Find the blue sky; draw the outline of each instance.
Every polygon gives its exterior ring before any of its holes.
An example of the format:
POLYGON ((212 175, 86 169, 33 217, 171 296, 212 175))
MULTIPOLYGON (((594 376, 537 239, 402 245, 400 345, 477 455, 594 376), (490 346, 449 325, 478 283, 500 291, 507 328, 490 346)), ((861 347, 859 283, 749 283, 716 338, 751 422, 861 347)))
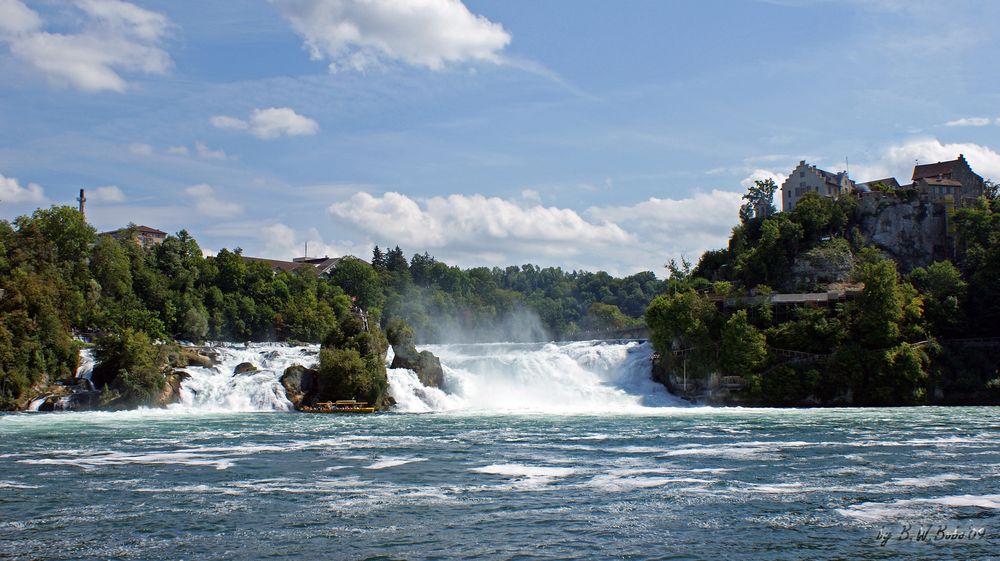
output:
POLYGON ((369 256, 374 244, 430 254, 462 266, 533 263, 624 274, 651 269, 661 277, 666 260, 722 246, 737 218, 740 194, 753 178, 783 178, 801 158, 838 172, 849 158, 851 176, 860 181, 892 175, 908 179, 913 163, 950 159, 962 152, 981 175, 1000 180, 999 2, 846 1, 692 2, 628 1, 287 0, 232 2, 85 0, 0 0, 0 218, 9 219, 49 204, 72 204, 80 187, 88 190, 88 219, 101 231, 134 222, 174 232, 186 227, 208 251, 239 246, 249 255, 291 259, 308 241, 311 254, 369 256))

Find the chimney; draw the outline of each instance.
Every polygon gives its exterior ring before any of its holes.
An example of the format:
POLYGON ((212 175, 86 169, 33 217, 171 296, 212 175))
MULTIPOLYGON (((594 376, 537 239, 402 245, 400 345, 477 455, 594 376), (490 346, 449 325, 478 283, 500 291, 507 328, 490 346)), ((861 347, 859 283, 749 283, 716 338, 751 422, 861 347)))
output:
POLYGON ((85 217, 85 205, 86 201, 85 194, 85 190, 80 188, 79 196, 77 200, 79 203, 79 212, 85 217))

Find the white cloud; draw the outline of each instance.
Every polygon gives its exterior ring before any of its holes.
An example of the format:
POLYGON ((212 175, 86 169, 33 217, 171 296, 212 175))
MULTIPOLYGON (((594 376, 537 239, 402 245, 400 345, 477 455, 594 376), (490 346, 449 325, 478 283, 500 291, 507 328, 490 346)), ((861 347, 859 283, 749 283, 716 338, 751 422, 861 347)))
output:
POLYGON ((787 178, 787 174, 777 171, 757 168, 753 170, 748 176, 742 179, 740 183, 742 187, 747 188, 751 187, 756 181, 770 179, 774 181, 779 188, 787 178))
POLYGON ((171 146, 167 148, 166 152, 171 155, 188 155, 189 151, 188 147, 181 145, 177 146, 171 146))
POLYGON ((539 192, 535 190, 531 189, 526 189, 521 192, 521 197, 526 201, 541 204, 541 198, 539 192))
POLYGON ((314 134, 320 129, 317 122, 296 112, 290 108, 272 108, 254 109, 248 120, 222 115, 213 116, 210 120, 211 124, 217 128, 230 130, 247 131, 261 139, 271 139, 283 136, 297 136, 314 134))
POLYGON ((308 256, 312 257, 323 256, 337 257, 349 254, 349 244, 326 242, 316 228, 310 228, 306 231, 301 233, 282 223, 275 223, 259 229, 259 237, 263 244, 261 249, 262 255, 270 258, 287 260, 302 256, 308 247, 308 256))
POLYGON ((634 237, 615 224, 599 221, 587 221, 573 210, 539 205, 523 206, 514 201, 475 195, 454 194, 450 196, 416 200, 400 193, 390 192, 377 197, 366 193, 357 193, 348 200, 329 206, 328 213, 337 221, 356 229, 381 243, 405 243, 415 250, 444 249, 442 257, 457 256, 459 261, 481 264, 485 261, 498 264, 558 257, 568 263, 584 255, 588 260, 591 252, 612 251, 615 247, 635 242, 634 237))
POLYGON ((924 164, 952 160, 962 153, 974 171, 985 178, 1000 178, 1000 153, 990 147, 973 143, 944 143, 934 138, 912 139, 903 143, 887 147, 877 159, 856 166, 852 164, 853 175, 859 182, 894 176, 902 183, 907 183, 912 176, 913 166, 917 163, 924 164))
POLYGON ((165 16, 120 0, 76 0, 74 4, 82 14, 81 30, 75 33, 53 33, 42 30, 43 20, 20 0, 0 0, 0 39, 8 44, 11 53, 46 74, 53 82, 67 84, 88 92, 109 91, 124 92, 128 86, 122 72, 133 72, 151 74, 166 74, 173 62, 160 45, 170 23, 165 16))
MULTIPOLYGON (((30 183, 25 187, 21 186, 17 179, 5 177, 0 173, 0 202, 7 203, 40 202, 44 199, 43 189, 38 184, 30 183)), ((0 11, 1 16, 3 11, 0 11)))
POLYGON ((684 257, 695 262, 705 250, 725 247, 732 228, 738 221, 738 213, 742 200, 742 193, 714 190, 709 193, 699 192, 690 197, 681 199, 660 199, 655 197, 631 206, 613 207, 593 207, 587 211, 588 216, 613 222, 634 233, 635 237, 641 240, 641 245, 630 249, 636 252, 635 266, 645 261, 647 268, 651 266, 650 260, 684 257))
POLYGON ((379 196, 361 193, 329 207, 328 212, 337 223, 357 232, 356 238, 381 245, 402 245, 408 253, 428 251, 446 262, 463 266, 506 265, 529 262, 575 269, 605 270, 615 274, 629 274, 646 270, 662 271, 661 266, 672 258, 685 257, 695 262, 705 250, 724 248, 732 228, 737 222, 742 193, 715 190, 677 199, 651 198, 633 205, 589 208, 582 214, 567 208, 546 207, 523 200, 509 200, 462 194, 426 199, 414 199, 402 194, 389 192, 379 196))
POLYGON ((142 143, 134 143, 129 145, 128 149, 130 153, 137 155, 148 156, 152 155, 154 153, 154 149, 151 145, 142 143))
POLYGON ((42 25, 42 20, 38 15, 19 0, 0 0, 0 35, 18 35, 32 32, 38 30, 42 25))
POLYGON ((88 198, 94 201, 109 202, 113 203, 122 202, 125 200, 124 194, 119 187, 112 185, 94 188, 89 195, 88 193, 88 198))
POLYGON ((215 128, 234 130, 244 130, 248 129, 249 125, 246 121, 233 117, 220 115, 211 117, 210 122, 215 128))
POLYGON ((235 216, 242 212, 242 206, 238 204, 221 200, 216 197, 214 189, 209 184, 196 184, 185 189, 185 193, 190 197, 196 211, 201 214, 208 216, 220 218, 227 218, 235 216))
MULTIPOLYGON (((204 144, 198 141, 195 145, 195 151, 199 157, 207 159, 217 159, 224 160, 228 158, 227 154, 222 150, 212 150, 204 144)), ((187 154, 187 150, 179 153, 187 154)))
POLYGON ((345 69, 362 70, 391 60, 438 70, 447 64, 468 61, 500 62, 500 53, 510 42, 511 36, 501 25, 474 14, 459 0, 412 0, 405 2, 394 0, 271 0, 291 23, 293 28, 304 40, 304 45, 314 60, 329 59, 331 71, 345 69))
POLYGON ((975 127, 991 125, 991 119, 978 117, 974 117, 972 118, 963 118, 946 122, 945 126, 951 127, 960 126, 973 126, 975 127))

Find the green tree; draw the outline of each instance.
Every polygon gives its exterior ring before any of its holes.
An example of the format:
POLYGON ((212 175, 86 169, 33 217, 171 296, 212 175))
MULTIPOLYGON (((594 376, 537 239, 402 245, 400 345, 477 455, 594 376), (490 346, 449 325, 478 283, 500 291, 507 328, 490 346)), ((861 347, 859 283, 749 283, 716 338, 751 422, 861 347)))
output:
POLYGON ((898 275, 894 262, 879 258, 871 262, 860 265, 859 280, 865 285, 854 305, 854 330, 858 340, 868 347, 876 349, 891 347, 899 341, 901 333, 900 325, 903 318, 903 296, 900 289, 898 275))
POLYGON ((763 180, 755 180, 753 185, 749 187, 747 192, 742 197, 745 202, 741 207, 739 213, 741 222, 747 222, 756 218, 765 218, 777 212, 773 202, 774 193, 779 188, 772 178, 768 178, 763 180))
POLYGON ((766 337, 748 321, 746 310, 738 310, 723 325, 721 333, 720 365, 724 370, 736 374, 748 374, 756 370, 766 360, 766 337))

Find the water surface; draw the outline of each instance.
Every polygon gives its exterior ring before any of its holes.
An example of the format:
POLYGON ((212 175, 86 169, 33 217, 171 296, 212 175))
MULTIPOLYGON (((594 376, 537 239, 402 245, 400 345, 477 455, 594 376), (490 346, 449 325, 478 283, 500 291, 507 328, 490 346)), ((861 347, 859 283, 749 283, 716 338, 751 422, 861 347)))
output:
POLYGON ((988 559, 1000 552, 1000 415, 996 408, 926 408, 823 410, 757 410, 651 407, 627 414, 526 415, 473 412, 331 416, 284 413, 206 413, 190 410, 112 413, 7 414, 0 417, 0 558, 5 559, 677 559, 988 559), (934 540, 938 536, 983 529, 982 538, 934 540), (930 529, 924 540, 914 539, 921 528, 930 529))

